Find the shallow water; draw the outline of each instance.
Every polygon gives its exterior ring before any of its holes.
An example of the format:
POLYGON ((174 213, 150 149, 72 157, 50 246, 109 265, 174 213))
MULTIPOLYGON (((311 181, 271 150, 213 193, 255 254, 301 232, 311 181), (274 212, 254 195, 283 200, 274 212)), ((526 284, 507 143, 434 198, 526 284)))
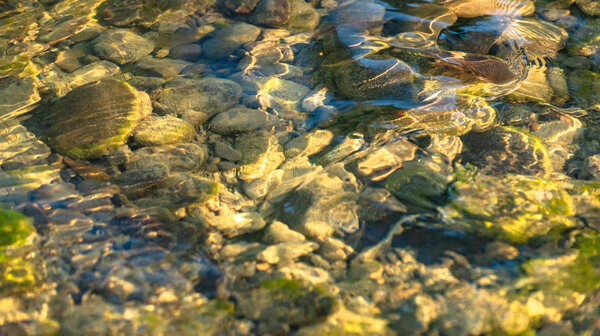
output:
POLYGON ((600 4, 593 0, 420 0, 409 1, 327 0, 0 0, 0 325, 0 335, 474 335, 486 334, 594 335, 600 331, 600 124, 600 4))

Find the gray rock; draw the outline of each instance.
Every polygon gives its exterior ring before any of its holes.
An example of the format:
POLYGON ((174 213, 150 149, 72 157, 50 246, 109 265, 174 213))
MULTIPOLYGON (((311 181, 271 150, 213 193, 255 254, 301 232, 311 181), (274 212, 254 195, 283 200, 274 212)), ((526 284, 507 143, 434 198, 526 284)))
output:
POLYGON ((238 172, 238 178, 246 182, 254 180, 271 172, 277 168, 285 159, 282 149, 275 137, 263 131, 257 131, 242 134, 237 138, 235 148, 242 153, 243 157, 241 161, 242 165, 238 172))
POLYGON ((138 169, 159 163, 168 167, 169 171, 174 172, 182 172, 195 170, 203 164, 207 157, 207 151, 206 147, 193 143, 184 143, 173 145, 166 145, 151 147, 140 148, 130 155, 126 164, 127 170, 138 169))
POLYGON ((111 182, 121 187, 122 192, 131 197, 140 197, 148 193, 150 189, 159 183, 167 179, 169 172, 168 168, 162 164, 155 164, 153 165, 128 171, 120 174, 111 179, 111 182))
POLYGON ((0 78, 0 116, 11 115, 15 117, 30 110, 41 98, 35 85, 33 80, 28 78, 24 79, 15 79, 7 77, 8 78, 0 78))
POLYGON ((150 54, 154 48, 153 42, 128 30, 122 29, 111 29, 103 32, 94 42, 94 52, 100 57, 114 62, 121 65, 137 61, 150 54))
POLYGON ((134 64, 133 73, 140 76, 160 77, 168 80, 176 77, 186 68, 194 64, 186 61, 167 58, 161 59, 150 56, 146 56, 134 64))
POLYGON ((202 48, 197 44, 184 44, 186 45, 177 46, 170 50, 169 55, 170 58, 181 59, 192 62, 196 61, 202 53, 202 48))
POLYGON ((311 31, 315 29, 319 23, 320 17, 319 13, 308 3, 304 0, 290 0, 290 9, 291 13, 290 18, 285 27, 292 30, 311 31))
POLYGON ((221 113, 215 116, 209 123, 209 129, 214 132, 223 135, 230 135, 252 131, 267 128, 273 125, 272 124, 271 117, 265 112, 259 110, 243 108, 235 108, 225 112, 221 113))
POLYGON ((190 142, 193 138, 195 134, 195 129, 190 123, 181 119, 171 116, 151 116, 141 121, 138 126, 133 132, 134 140, 138 143, 144 146, 157 146, 185 142, 190 142))
POLYGON ((263 237, 263 242, 270 244, 275 244, 287 242, 299 242, 304 241, 307 239, 300 233, 290 229, 287 225, 278 221, 276 221, 271 224, 265 229, 265 233, 263 237))
POLYGON ((74 71, 68 78, 66 85, 68 90, 107 78, 115 75, 120 72, 120 68, 115 64, 111 62, 102 60, 104 61, 92 63, 84 66, 74 71))
POLYGON ((208 179, 188 173, 177 173, 169 176, 157 186, 151 197, 137 202, 140 206, 159 206, 167 208, 176 208, 194 203, 206 201, 215 196, 218 190, 218 184, 208 179))
POLYGON ((210 226, 216 229, 229 238, 256 231, 263 229, 266 224, 264 220, 260 214, 253 212, 246 212, 242 213, 238 213, 230 216, 220 216, 208 224, 210 226))
POLYGON ((291 14, 291 8, 288 0, 261 0, 258 4, 250 17, 250 22, 260 25, 277 28, 282 26, 289 21, 291 14))
POLYGON ((336 25, 342 25, 359 29, 367 29, 379 26, 381 25, 385 12, 385 8, 377 3, 361 1, 353 2, 338 7, 330 13, 331 16, 336 25))
POLYGON ((600 179, 600 154, 596 154, 588 157, 584 160, 581 170, 578 177, 580 178, 597 180, 600 179))
POLYGON ((224 7, 233 12, 239 14, 250 14, 255 8, 259 1, 260 0, 224 0, 223 3, 224 7))
POLYGON ((158 109, 167 114, 179 114, 189 110, 193 110, 204 113, 210 116, 216 113, 223 112, 237 105, 242 94, 242 89, 240 85, 230 80, 215 78, 206 78, 201 80, 189 79, 176 79, 168 83, 157 99, 155 104, 158 109))
POLYGON ((136 76, 132 76, 127 82, 134 87, 139 90, 144 91, 149 93, 165 84, 166 80, 162 78, 154 77, 136 76))
POLYGON ((259 35, 261 30, 258 28, 252 25, 244 23, 237 23, 220 29, 216 31, 213 37, 204 42, 203 47, 205 56, 211 58, 222 58, 231 54, 245 43, 255 41, 259 35))
POLYGON ((181 114, 181 118, 196 127, 201 125, 205 123, 208 119, 208 115, 205 113, 192 110, 187 110, 181 114))
POLYGON ((216 155, 221 158, 230 161, 234 162, 238 161, 242 159, 242 153, 232 147, 228 144, 224 142, 220 141, 219 141, 214 144, 214 150, 216 155))

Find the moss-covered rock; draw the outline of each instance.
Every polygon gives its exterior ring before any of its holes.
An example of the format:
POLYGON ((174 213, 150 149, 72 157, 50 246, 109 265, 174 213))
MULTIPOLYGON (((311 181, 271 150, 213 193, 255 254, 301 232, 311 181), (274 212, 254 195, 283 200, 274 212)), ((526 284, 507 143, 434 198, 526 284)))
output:
POLYGON ((481 175, 472 178, 458 179, 454 185, 455 196, 448 205, 441 210, 449 228, 460 231, 501 238, 516 243, 525 243, 531 238, 538 236, 547 236, 554 239, 558 238, 558 234, 565 229, 575 225, 574 219, 575 209, 571 198, 561 185, 551 180, 520 175, 507 175, 503 177, 496 177, 481 175))
POLYGON ((238 293, 238 306, 239 312, 250 318, 257 320, 267 328, 281 324, 285 324, 294 327, 299 327, 324 320, 329 315, 335 312, 338 308, 337 300, 323 288, 316 286, 307 286, 297 280, 279 279, 263 280, 258 287, 246 292, 238 293))
POLYGON ((107 79, 76 88, 64 97, 46 107, 40 108, 35 113, 35 121, 50 146, 60 153, 81 159, 96 158, 109 153, 125 142, 141 118, 145 117, 151 113, 151 106, 148 94, 136 90, 128 84, 111 79, 107 79))
POLYGON ((449 165, 444 161, 442 157, 435 155, 416 160, 402 163, 404 165, 385 180, 385 187, 397 198, 409 206, 409 210, 417 212, 422 211, 434 211, 438 206, 442 205, 446 202, 448 189, 450 183, 452 179, 452 171, 449 165))
POLYGON ((600 74, 592 71, 584 70, 578 70, 570 73, 568 77, 568 85, 573 99, 578 103, 585 107, 600 110, 600 74))

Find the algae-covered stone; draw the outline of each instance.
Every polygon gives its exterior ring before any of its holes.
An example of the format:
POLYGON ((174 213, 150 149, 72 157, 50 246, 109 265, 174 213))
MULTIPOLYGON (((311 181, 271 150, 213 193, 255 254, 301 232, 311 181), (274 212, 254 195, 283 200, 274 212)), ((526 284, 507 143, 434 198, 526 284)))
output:
POLYGON ((157 146, 185 142, 190 142, 193 138, 195 134, 194 127, 188 122, 172 116, 151 116, 141 121, 133 133, 134 140, 138 143, 144 146, 157 146))
POLYGON ((122 29, 106 30, 95 40, 94 49, 95 53, 100 57, 114 62, 120 65, 136 61, 151 53, 154 49, 154 45, 151 41, 128 30, 122 29))
POLYGON ((350 336, 369 335, 374 335, 387 336, 396 335, 397 330, 390 328, 386 319, 361 314, 357 314, 343 308, 339 311, 332 315, 324 322, 304 327, 297 331, 297 336, 325 335, 346 335, 350 336))
POLYGON ((397 198, 408 205, 410 209, 417 211, 431 211, 444 204, 447 196, 447 189, 451 181, 451 171, 449 166, 439 155, 435 155, 403 163, 403 167, 399 169, 385 180, 385 188, 391 192, 397 198))
POLYGON ((225 111, 237 105, 242 94, 242 89, 240 85, 230 80, 214 78, 206 78, 201 80, 185 79, 176 79, 168 83, 158 97, 156 103, 156 107, 165 113, 172 114, 177 114, 182 113, 188 110, 194 110, 205 113, 209 115, 225 111))
POLYGON ((600 240, 597 232, 583 232, 576 236, 573 248, 560 254, 553 251, 547 255, 532 258, 521 265, 522 275, 519 280, 515 282, 515 289, 521 293, 528 293, 531 301, 535 301, 540 308, 537 315, 545 318, 553 316, 560 316, 569 311, 576 311, 600 286, 600 273, 597 266, 600 259, 600 240))
POLYGON ((204 42, 202 48, 206 57, 213 58, 222 58, 230 55, 245 43, 255 41, 260 33, 260 29, 258 27, 244 23, 236 23, 238 24, 233 24, 220 29, 215 32, 213 37, 204 42))
POLYGON ((570 55, 576 55, 589 57, 600 51, 600 18, 586 18, 576 31, 572 33, 567 48, 570 55))
POLYGON ((319 22, 320 16, 318 12, 309 4, 303 0, 290 0, 290 9, 291 13, 289 21, 286 23, 286 27, 291 30, 310 31, 316 28, 319 22))
POLYGON ((264 111, 244 108, 235 108, 225 112, 221 113, 215 116, 210 122, 208 126, 211 131, 223 135, 230 135, 258 130, 261 129, 266 129, 272 126, 272 117, 264 111))
POLYGON ((330 294, 320 287, 306 286, 300 282, 295 280, 281 279, 271 279, 261 282, 259 287, 237 294, 239 304, 236 308, 246 316, 265 324, 282 323, 294 327, 298 327, 324 320, 329 315, 333 313, 337 310, 338 306, 336 299, 330 294))
POLYGON ((547 235, 551 238, 556 238, 561 231, 576 224, 572 217, 575 211, 570 195, 557 183, 547 179, 517 175, 508 175, 504 177, 497 177, 481 175, 471 179, 459 179, 454 186, 456 195, 449 205, 443 208, 442 212, 450 227, 457 230, 500 238, 517 243, 523 243, 534 237, 547 235))
POLYGON ((586 70, 572 71, 568 77, 568 83, 571 95, 575 101, 583 106, 598 110, 600 110, 600 74, 586 70))
POLYGON ((27 237, 29 237, 35 230, 33 226, 33 220, 14 210, 0 209, 0 248, 23 243, 27 237))
POLYGON ((39 122, 43 134, 48 140, 49 145, 59 152, 73 157, 83 159, 96 158, 109 153, 125 142, 140 119, 150 114, 152 108, 147 94, 136 90, 128 84, 114 80, 106 80, 78 87, 62 98, 52 104, 47 108, 39 109, 36 114, 36 118, 39 122))

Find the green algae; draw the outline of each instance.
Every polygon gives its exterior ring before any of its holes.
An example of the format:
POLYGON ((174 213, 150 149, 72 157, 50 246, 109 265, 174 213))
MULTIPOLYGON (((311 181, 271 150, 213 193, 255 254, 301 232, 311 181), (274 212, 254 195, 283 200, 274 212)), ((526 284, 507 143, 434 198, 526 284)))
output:
POLYGON ((535 236, 545 236, 556 240, 561 231, 569 227, 573 227, 575 223, 572 217, 575 213, 573 202, 567 192, 558 184, 550 180, 519 175, 508 175, 503 177, 496 177, 481 175, 469 183, 461 181, 454 184, 455 196, 448 206, 441 210, 445 219, 451 228, 492 237, 497 237, 515 243, 524 243, 535 236))
POLYGON ((16 293, 29 290, 35 284, 37 271, 34 265, 29 261, 24 259, 18 254, 9 253, 2 249, 13 248, 23 245, 26 241, 35 231, 33 225, 33 220, 17 211, 5 209, 0 209, 0 292, 5 293, 16 293))
POLYGON ((4 209, 0 209, 0 248, 5 247, 23 244, 27 238, 34 232, 33 221, 29 218, 17 211, 4 209))

